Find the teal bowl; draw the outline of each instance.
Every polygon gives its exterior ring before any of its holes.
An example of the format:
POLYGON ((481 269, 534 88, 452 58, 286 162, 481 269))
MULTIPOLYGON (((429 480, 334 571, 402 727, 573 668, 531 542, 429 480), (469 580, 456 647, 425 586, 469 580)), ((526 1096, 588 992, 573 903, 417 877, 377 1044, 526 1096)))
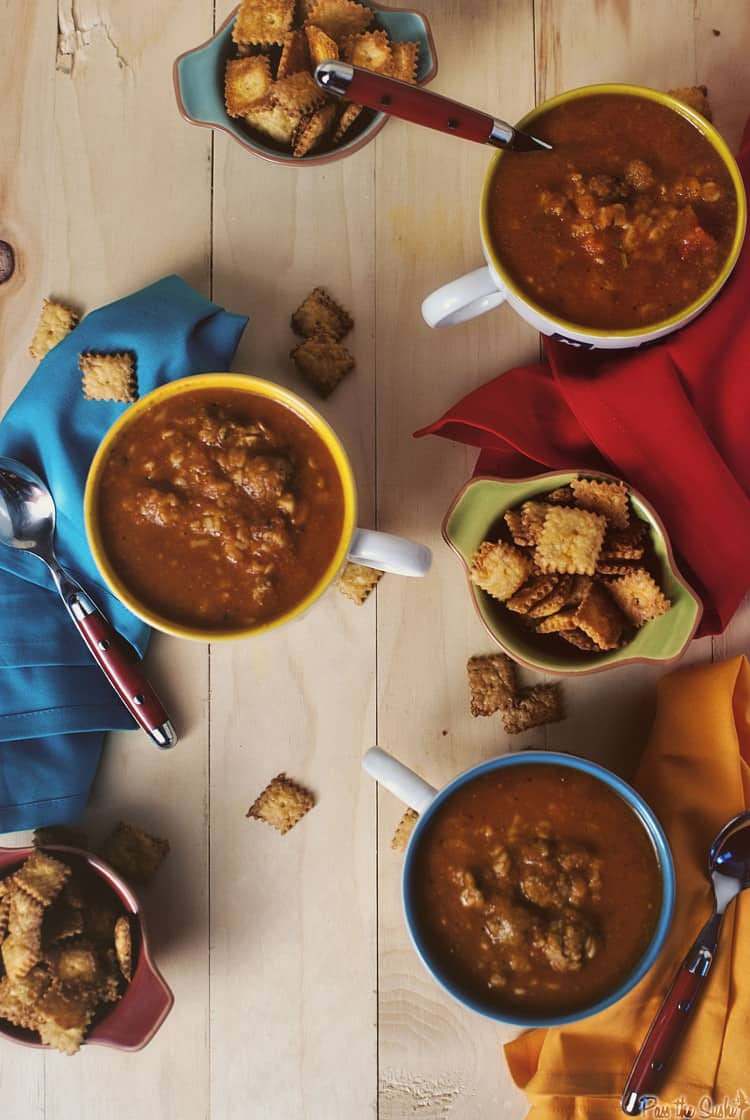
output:
MULTIPOLYGON (((173 64, 174 87, 179 110, 184 119, 195 125, 223 130, 248 151, 274 163, 297 167, 322 165, 352 154, 371 141, 388 120, 388 115, 367 109, 362 112, 339 144, 322 152, 296 158, 287 150, 254 130, 242 120, 229 117, 224 104, 224 76, 226 63, 233 55, 235 45, 230 35, 239 9, 235 8, 214 35, 206 42, 181 54, 173 64)), ((436 50, 427 18, 419 12, 382 6, 372 0, 358 0, 376 12, 378 23, 393 41, 419 42, 417 84, 427 84, 436 76, 438 66, 436 50)))
POLYGON ((524 629, 497 600, 474 585, 469 576, 469 560, 484 539, 494 539, 492 534, 506 510, 567 484, 579 475, 609 481, 620 481, 613 476, 594 471, 583 470, 547 473, 518 480, 477 477, 466 484, 454 501, 445 517, 442 528, 444 538, 460 559, 465 569, 470 594, 480 618, 491 637, 514 660, 533 669, 559 675, 574 675, 601 671, 615 666, 636 663, 669 663, 681 657, 696 632, 702 613, 702 602, 677 569, 665 527, 655 510, 645 498, 628 486, 632 507, 636 516, 647 524, 653 550, 659 569, 661 588, 673 604, 667 612, 639 628, 630 642, 620 648, 596 654, 580 652, 551 635, 536 635, 524 629))

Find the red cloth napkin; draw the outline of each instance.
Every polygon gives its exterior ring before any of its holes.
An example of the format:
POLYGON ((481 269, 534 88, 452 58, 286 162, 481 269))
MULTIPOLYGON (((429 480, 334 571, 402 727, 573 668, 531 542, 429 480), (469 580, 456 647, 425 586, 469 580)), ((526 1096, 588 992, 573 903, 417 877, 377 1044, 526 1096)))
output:
MULTIPOLYGON (((602 469, 623 478, 650 500, 664 521, 684 572, 701 594, 705 608, 699 635, 719 633, 725 628, 750 584, 750 236, 745 243, 733 274, 711 306, 688 326, 659 343, 633 351, 585 351, 545 338, 546 361, 509 370, 461 400, 440 419, 414 435, 436 434, 482 448, 474 474, 520 477, 547 469, 602 469)), ((750 178, 750 125, 748 121, 738 159, 746 187, 750 178)))

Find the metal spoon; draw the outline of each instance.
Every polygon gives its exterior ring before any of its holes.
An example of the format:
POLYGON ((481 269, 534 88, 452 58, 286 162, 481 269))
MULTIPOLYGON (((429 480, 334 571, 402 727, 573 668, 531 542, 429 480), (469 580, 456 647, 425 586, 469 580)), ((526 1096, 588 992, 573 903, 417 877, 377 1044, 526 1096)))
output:
POLYGON ((322 62, 316 67, 314 75, 317 84, 326 92, 335 94, 347 100, 402 119, 465 139, 495 147, 518 151, 551 150, 552 145, 484 112, 414 85, 344 62, 331 60, 322 62))
POLYGON ((745 811, 730 820, 721 830, 712 844, 709 855, 709 869, 714 897, 713 913, 694 942, 674 980, 645 1038, 627 1081, 621 1100, 621 1108, 627 1115, 638 1116, 655 1097, 655 1090, 691 1015, 717 951, 720 926, 727 906, 739 893, 750 885, 750 811, 745 811))
POLYGON ((84 590, 59 564, 54 553, 55 507, 51 493, 35 472, 16 460, 0 457, 0 543, 10 548, 23 551, 37 558, 47 566, 69 614, 90 651, 122 701, 139 724, 160 748, 171 748, 178 740, 164 707, 142 673, 132 650, 104 617, 84 590))

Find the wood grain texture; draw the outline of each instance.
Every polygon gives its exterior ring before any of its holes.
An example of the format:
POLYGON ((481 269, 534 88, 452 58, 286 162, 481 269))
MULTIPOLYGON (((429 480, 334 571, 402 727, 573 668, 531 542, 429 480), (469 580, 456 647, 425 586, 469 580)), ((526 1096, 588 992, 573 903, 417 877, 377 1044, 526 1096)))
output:
MULTIPOLYGON (((121 817, 170 838, 172 853, 145 899, 158 961, 176 994, 175 1010, 151 1045, 138 1056, 88 1046, 75 1060, 0 1044, 0 1109, 7 1120, 206 1120, 476 1120, 498 1115, 521 1118, 527 1107, 505 1070, 500 1044, 514 1034, 461 1010, 432 983, 409 946, 400 909, 401 857, 389 845, 403 808, 361 774, 360 755, 377 740, 436 785, 483 758, 537 744, 583 753, 632 775, 649 730, 661 670, 630 667, 565 684, 566 722, 508 738, 497 720, 469 717, 465 664, 469 655, 491 650, 466 595, 463 572, 439 537, 442 514, 473 468, 474 451, 436 439, 412 441, 411 432, 490 377, 539 353, 537 335, 507 308, 447 331, 430 331, 418 309, 426 293, 482 262, 476 210, 488 152, 395 120, 354 157, 320 168, 282 169, 253 158, 224 136, 189 127, 177 115, 171 85, 172 58, 211 34, 214 0, 0 0, 0 152, 0 234, 17 248, 18 272, 0 291, 0 405, 6 407, 34 369, 26 348, 43 297, 52 293, 89 309, 174 270, 231 310, 252 316, 234 367, 287 384, 320 407, 347 446, 358 482, 361 524, 412 536, 434 547, 434 568, 423 582, 387 576, 360 609, 333 590, 302 621, 253 641, 204 647, 159 637, 149 653, 149 671, 182 732, 176 751, 160 756, 140 734, 110 736, 85 822, 98 837, 121 817), (289 315, 311 287, 325 285, 356 319, 347 341, 358 365, 329 400, 319 403, 291 365, 289 315), (284 837, 244 815, 258 792, 281 769, 311 788, 318 805, 284 837)), ((432 24, 441 66, 433 89, 514 121, 543 97, 586 82, 613 79, 666 87, 706 81, 719 127, 735 145, 750 104, 750 78, 745 57, 750 18, 745 0, 504 0, 430 0, 422 5, 432 24)), ((745 652, 750 644, 750 604, 746 603, 723 638, 693 643, 684 664, 745 652)))

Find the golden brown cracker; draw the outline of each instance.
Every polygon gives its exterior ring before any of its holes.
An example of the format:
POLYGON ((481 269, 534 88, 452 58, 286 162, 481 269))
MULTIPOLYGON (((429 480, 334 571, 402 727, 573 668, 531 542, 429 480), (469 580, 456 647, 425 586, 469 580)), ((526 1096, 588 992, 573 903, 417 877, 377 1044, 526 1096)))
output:
POLYGON ((470 709, 472 716, 488 716, 500 710, 512 700, 517 688, 515 667, 512 661, 504 654, 472 656, 468 661, 467 666, 470 700, 470 709))
POLYGON ((322 335, 306 339, 291 351, 290 356, 295 363, 299 371, 324 399, 330 395, 346 374, 355 367, 355 359, 348 350, 329 336, 322 335))
POLYGON ((269 95, 270 104, 279 106, 288 112, 302 115, 310 113, 324 102, 326 96, 318 86, 310 73, 306 71, 300 71, 283 78, 273 83, 269 95))
POLYGON ((709 121, 713 121, 712 112, 708 97, 708 88, 704 85, 699 86, 681 87, 666 91, 672 96, 686 104, 706 118, 709 121))
POLYGON ((572 645, 581 650, 589 652, 600 652, 599 648, 595 642, 586 634, 582 631, 577 629, 565 629, 558 631, 559 636, 572 645))
POLYGON ((613 600, 599 583, 593 583, 587 596, 575 611, 575 626, 591 638, 601 650, 618 648, 623 631, 625 619, 613 600))
POLYGON ((93 1009, 89 998, 84 994, 77 995, 65 994, 51 987, 42 998, 38 1005, 38 1030, 42 1041, 66 1054, 75 1054, 79 1049, 85 1033, 93 1015, 93 1009))
POLYGON ((294 15, 294 0, 242 0, 232 31, 232 39, 239 44, 281 45, 287 32, 291 29, 294 15))
POLYGON ((61 984, 82 987, 94 985, 100 975, 98 961, 96 953, 91 945, 86 943, 71 943, 63 946, 50 949, 46 951, 46 960, 52 973, 61 984))
POLYGON ((341 574, 336 581, 336 586, 340 592, 359 605, 363 604, 384 574, 384 572, 349 561, 345 566, 341 574))
POLYGON ((317 0, 309 9, 308 18, 309 22, 320 28, 337 43, 344 37, 361 33, 367 30, 373 19, 373 13, 371 9, 352 0, 317 0))
POLYGON ((30 855, 16 872, 14 878, 16 885, 44 906, 50 905, 60 892, 71 873, 71 868, 48 854, 37 849, 30 855))
POLYGON ((509 531, 514 544, 520 547, 529 547, 535 543, 534 537, 528 532, 523 515, 519 509, 511 509, 504 512, 503 517, 509 531))
POLYGON ((555 586, 546 597, 532 606, 527 613, 529 618, 538 619, 553 615, 562 609, 568 601, 574 577, 564 576, 559 578, 555 586))
POLYGON ((505 543, 484 541, 471 558, 469 567, 471 580, 477 586, 500 601, 510 598, 525 582, 531 571, 531 562, 528 556, 515 547, 505 543))
POLYGON ((294 827, 315 804, 314 796, 306 789, 282 772, 274 778, 256 799, 245 816, 263 821, 284 834, 294 827))
POLYGON ((330 134, 338 112, 338 107, 333 101, 328 101, 301 119, 293 140, 292 153, 295 158, 301 158, 315 149, 330 134))
POLYGON ((125 979, 129 982, 132 978, 132 940, 129 919, 123 914, 117 920, 114 932, 114 943, 116 955, 120 971, 125 979))
POLYGON ((521 505, 520 511, 528 544, 533 545, 538 541, 549 507, 548 503, 532 500, 528 500, 521 505))
POLYGON ((671 606, 671 600, 665 595, 649 573, 644 568, 638 568, 633 571, 607 582, 607 586, 610 594, 628 620, 638 627, 651 620, 667 612, 671 606))
POLYGON ((634 516, 626 530, 609 530, 605 536, 600 557, 607 560, 639 559, 643 557, 648 538, 648 529, 646 523, 634 516))
POLYGON ((349 36, 342 41, 342 57, 350 63, 359 67, 381 73, 390 73, 392 58, 391 46, 387 34, 381 30, 375 30, 356 35, 349 36))
POLYGON ((131 825, 120 822, 103 843, 100 850, 102 858, 129 880, 138 883, 148 883, 170 851, 169 842, 165 839, 155 837, 131 825))
POLYGON ((254 129, 278 143, 289 146, 292 142, 302 116, 301 112, 297 111, 292 112, 280 105, 264 105, 251 111, 245 115, 245 121, 254 129))
POLYGON ((562 610, 541 619, 537 624, 535 628, 537 633, 544 634, 555 633, 575 627, 575 617, 577 608, 571 608, 566 610, 562 610))
POLYGON ((417 81, 419 54, 419 42, 399 42, 391 44, 391 58, 390 75, 399 80, 413 84, 417 81))
POLYGON ((311 24, 305 25, 305 30, 311 62, 314 67, 325 61, 338 60, 340 56, 337 44, 323 29, 311 24))
POLYGON ((137 388, 134 359, 128 353, 108 354, 87 352, 79 355, 79 368, 82 374, 82 395, 88 400, 120 402, 120 404, 137 400, 137 388))
POLYGON ((414 828, 419 818, 419 814, 413 808, 408 807, 402 816, 395 830, 391 840, 391 848, 395 851, 405 851, 414 828))
POLYGON ((64 338, 73 330, 79 321, 79 315, 64 305, 54 300, 44 299, 42 309, 29 349, 32 356, 40 360, 64 338))
POLYGON ((503 723, 507 734, 517 734, 533 727, 562 720, 564 716, 562 693, 559 685, 552 684, 548 685, 537 685, 520 691, 511 705, 505 708, 502 713, 503 723))
POLYGON ((624 484, 619 482, 579 478, 573 480, 570 485, 575 497, 575 503, 579 508, 600 514, 607 518, 609 526, 621 530, 627 529, 630 519, 630 508, 628 492, 624 484))
POLYGON ((518 591, 505 601, 505 607, 516 613, 527 614, 534 605, 547 597, 555 588, 559 581, 559 577, 553 574, 533 577, 526 583, 518 591))
POLYGON ((339 118, 333 137, 333 143, 337 144, 344 136, 363 110, 363 106, 355 103, 348 103, 343 109, 339 118))
POLYGON ((228 114, 233 117, 243 117, 253 109, 265 104, 273 84, 268 57, 264 55, 255 55, 227 61, 225 73, 225 103, 228 114))
POLYGON ((310 57, 308 49, 308 41, 304 31, 300 29, 295 29, 285 33, 281 55, 278 65, 276 76, 279 79, 301 71, 310 70, 310 57))
POLYGON ((11 981, 24 977, 40 961, 40 952, 26 944, 14 934, 8 934, 0 946, 0 952, 6 973, 11 981))
POLYGON ((536 562, 543 571, 577 574, 594 575, 607 524, 605 517, 598 514, 580 509, 553 505, 548 508, 534 553, 536 562))
POLYGON ((305 298, 291 317, 291 327, 294 332, 304 338, 314 337, 322 333, 327 334, 336 341, 340 341, 353 327, 353 320, 345 309, 322 287, 316 287, 305 298))

